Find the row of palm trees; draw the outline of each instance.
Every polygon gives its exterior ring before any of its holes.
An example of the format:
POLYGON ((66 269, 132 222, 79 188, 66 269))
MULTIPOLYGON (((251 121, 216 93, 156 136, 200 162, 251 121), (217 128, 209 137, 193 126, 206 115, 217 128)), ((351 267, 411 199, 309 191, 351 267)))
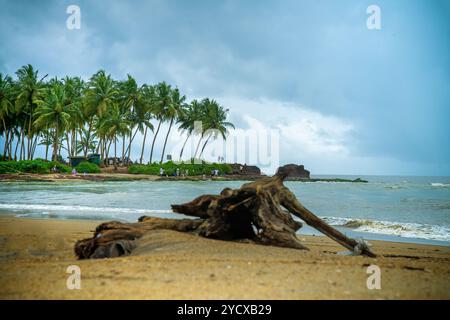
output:
POLYGON ((164 159, 168 138, 174 126, 178 126, 178 130, 187 134, 179 156, 181 160, 188 139, 198 137, 197 147, 193 158, 201 158, 204 150, 210 140, 221 136, 225 140, 229 129, 234 127, 227 119, 228 110, 224 108, 214 100, 207 98, 200 101, 196 100, 187 103, 186 98, 179 90, 164 82, 153 85, 143 84, 139 86, 134 78, 129 75, 126 80, 116 81, 102 70, 98 71, 87 82, 78 77, 53 78, 47 81, 47 75, 42 77, 31 65, 25 65, 16 72, 16 79, 0 73, 0 133, 4 139, 3 157, 12 160, 33 160, 37 145, 45 146, 47 160, 50 147, 52 151, 51 160, 62 160, 61 153, 64 149, 70 157, 79 155, 87 156, 88 152, 99 153, 102 159, 108 159, 112 144, 114 149, 114 165, 116 166, 118 143, 121 150, 122 164, 127 156, 129 160, 133 142, 138 132, 144 134, 139 163, 143 163, 148 134, 153 131, 153 136, 150 149, 149 163, 153 162, 155 143, 163 123, 168 123, 161 155, 160 162, 164 159))

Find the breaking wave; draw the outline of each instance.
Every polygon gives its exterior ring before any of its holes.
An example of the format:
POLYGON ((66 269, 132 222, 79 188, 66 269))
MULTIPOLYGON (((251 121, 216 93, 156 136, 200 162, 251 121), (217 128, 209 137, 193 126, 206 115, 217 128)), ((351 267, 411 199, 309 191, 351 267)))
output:
POLYGON ((431 186, 434 187, 442 187, 446 188, 444 187, 450 188, 450 184, 446 183, 431 183, 431 186))
POLYGON ((331 225, 349 228, 355 231, 370 232, 370 233, 394 235, 407 238, 417 238, 433 240, 450 241, 450 228, 438 225, 398 222, 382 221, 350 218, 330 217, 321 218, 331 225))
POLYGON ((74 219, 78 218, 97 219, 115 219, 117 218, 125 220, 134 221, 139 217, 143 215, 150 215, 163 217, 167 214, 170 214, 175 219, 175 214, 170 210, 154 210, 129 208, 107 207, 98 207, 69 205, 52 205, 30 204, 0 204, 0 210, 13 212, 20 211, 19 217, 26 217, 30 216, 34 217, 38 216, 47 217, 56 216, 74 219))

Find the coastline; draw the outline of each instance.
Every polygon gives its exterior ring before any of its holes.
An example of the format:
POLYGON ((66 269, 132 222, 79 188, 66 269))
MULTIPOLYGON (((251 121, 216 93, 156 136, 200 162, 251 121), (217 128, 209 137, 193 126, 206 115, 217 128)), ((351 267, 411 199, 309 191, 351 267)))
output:
POLYGON ((76 260, 73 251, 73 245, 77 240, 88 237, 100 221, 25 219, 8 216, 0 216, 0 299, 85 299, 280 299, 450 299, 450 247, 378 241, 371 241, 374 250, 380 256, 375 259, 359 256, 348 256, 337 254, 345 249, 326 237, 301 236, 301 240, 312 250, 306 251, 242 243, 219 241, 167 230, 155 230, 143 238, 145 245, 131 256, 99 260, 76 260), (367 267, 370 263, 378 265, 382 273, 382 290, 367 290, 367 267), (66 288, 67 266, 76 264, 81 268, 82 290, 70 290, 66 288))
MULTIPOLYGON (((103 173, 91 174, 77 174, 77 175, 57 173, 45 174, 19 173, 14 173, 0 174, 0 182, 46 182, 69 181, 254 181, 261 178, 268 177, 265 175, 227 175, 211 177, 212 176, 190 176, 186 177, 178 176, 165 176, 163 177, 155 175, 139 174, 135 174, 115 172, 101 172, 103 173)), ((289 178, 285 181, 306 182, 334 182, 338 183, 342 182, 353 183, 366 183, 369 181, 358 178, 354 179, 332 178, 312 178, 308 179, 300 178, 289 178)))

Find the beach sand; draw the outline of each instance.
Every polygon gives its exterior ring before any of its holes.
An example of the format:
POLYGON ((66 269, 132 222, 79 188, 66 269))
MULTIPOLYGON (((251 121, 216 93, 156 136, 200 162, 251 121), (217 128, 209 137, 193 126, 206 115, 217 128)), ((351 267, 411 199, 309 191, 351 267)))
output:
POLYGON ((0 299, 7 299, 422 299, 450 299, 450 247, 375 241, 371 241, 374 251, 381 256, 375 259, 358 256, 348 256, 335 254, 346 250, 326 237, 299 236, 310 251, 304 251, 250 244, 212 240, 168 230, 156 230, 141 238, 141 245, 131 256, 111 259, 93 260, 77 260, 73 252, 74 243, 79 239, 90 237, 99 221, 45 220, 17 218, 3 215, 0 219, 0 299), (69 290, 66 286, 67 277, 66 268, 71 265, 78 265, 81 270, 81 289, 69 290), (367 267, 372 264, 379 266, 381 271, 381 289, 368 290, 366 283, 368 276, 367 267))

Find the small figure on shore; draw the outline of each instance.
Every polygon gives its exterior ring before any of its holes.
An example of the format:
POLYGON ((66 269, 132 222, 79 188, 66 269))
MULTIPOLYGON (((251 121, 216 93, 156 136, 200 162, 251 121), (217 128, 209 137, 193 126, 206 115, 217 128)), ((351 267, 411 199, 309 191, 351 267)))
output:
POLYGON ((164 176, 164 170, 161 166, 159 172, 160 172, 160 176, 164 176))
POLYGON ((180 175, 180 170, 178 167, 176 170, 176 176, 179 177, 180 175))
POLYGON ((77 170, 74 168, 73 167, 72 174, 72 175, 76 176, 77 174, 77 170))
POLYGON ((86 171, 83 171, 83 175, 85 178, 86 175, 86 171))
POLYGON ((52 170, 55 174, 58 170, 57 166, 55 164, 52 169, 52 170))
POLYGON ((185 175, 188 176, 189 176, 189 169, 186 169, 185 171, 185 175))

